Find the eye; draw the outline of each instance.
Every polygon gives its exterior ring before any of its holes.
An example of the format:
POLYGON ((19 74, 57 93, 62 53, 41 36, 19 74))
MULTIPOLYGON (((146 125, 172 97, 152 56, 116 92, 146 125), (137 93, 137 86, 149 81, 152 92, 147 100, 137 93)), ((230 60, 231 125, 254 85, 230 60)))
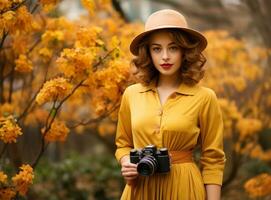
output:
POLYGON ((177 46, 171 46, 169 49, 173 51, 175 51, 179 50, 179 47, 177 46))
POLYGON ((154 47, 153 46, 152 51, 157 52, 158 52, 162 49, 159 47, 154 47))

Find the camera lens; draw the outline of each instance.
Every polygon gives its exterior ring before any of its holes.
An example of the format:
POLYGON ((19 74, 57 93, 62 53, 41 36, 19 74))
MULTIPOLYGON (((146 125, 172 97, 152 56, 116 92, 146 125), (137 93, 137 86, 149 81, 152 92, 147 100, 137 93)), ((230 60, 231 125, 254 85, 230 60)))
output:
POLYGON ((154 158, 156 157, 150 156, 146 156, 142 158, 138 164, 137 169, 138 173, 143 176, 148 176, 154 174, 157 169, 158 164, 156 159, 154 158))

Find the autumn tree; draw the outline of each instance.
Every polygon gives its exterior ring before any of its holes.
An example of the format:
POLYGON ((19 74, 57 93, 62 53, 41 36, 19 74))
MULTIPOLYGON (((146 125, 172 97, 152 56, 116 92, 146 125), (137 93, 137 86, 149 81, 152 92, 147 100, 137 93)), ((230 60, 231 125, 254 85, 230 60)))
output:
MULTIPOLYGON (((210 31, 206 32, 209 43, 206 53, 208 69, 203 84, 207 85, 215 90, 218 95, 224 119, 224 131, 226 144, 225 148, 229 154, 227 155, 229 168, 228 177, 225 177, 224 188, 237 177, 238 172, 243 164, 252 159, 259 159, 268 164, 271 159, 271 149, 264 149, 260 143, 259 138, 259 134, 264 130, 270 129, 271 123, 270 113, 271 111, 271 84, 269 74, 265 73, 270 53, 268 49, 249 46, 247 41, 234 39, 227 31, 210 31)), ((262 189, 266 192, 255 192, 252 188, 252 183, 245 186, 246 190, 254 196, 264 196, 271 194, 271 190, 266 187, 270 182, 271 174, 265 174, 266 181, 261 184, 254 184, 256 191, 262 189)), ((256 178, 257 181, 262 178, 256 178)))
POLYGON ((26 195, 29 185, 33 182, 34 170, 51 142, 64 142, 71 131, 82 131, 82 126, 87 126, 98 122, 107 117, 115 119, 121 95, 129 81, 129 57, 127 49, 129 39, 133 36, 135 31, 131 25, 125 24, 111 7, 110 1, 102 0, 81 0, 82 5, 89 11, 89 16, 83 16, 77 21, 71 21, 63 17, 54 17, 53 13, 59 1, 40 0, 35 2, 26 0, 5 0, 0 3, 0 67, 0 116, 1 164, 1 170, 11 164, 18 173, 10 179, 11 174, 7 174, 3 170, 0 175, 0 199, 11 199, 26 195), (19 144, 29 130, 36 130, 30 134, 39 134, 40 145, 33 158, 25 160, 19 144))

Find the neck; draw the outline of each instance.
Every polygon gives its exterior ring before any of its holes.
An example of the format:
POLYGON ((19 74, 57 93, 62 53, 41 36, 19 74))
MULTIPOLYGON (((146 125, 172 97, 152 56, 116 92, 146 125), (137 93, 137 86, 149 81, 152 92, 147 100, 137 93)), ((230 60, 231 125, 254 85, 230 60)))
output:
POLYGON ((158 87, 167 88, 176 88, 180 85, 181 81, 180 75, 178 74, 177 74, 173 76, 166 76, 160 75, 158 79, 157 85, 158 87))

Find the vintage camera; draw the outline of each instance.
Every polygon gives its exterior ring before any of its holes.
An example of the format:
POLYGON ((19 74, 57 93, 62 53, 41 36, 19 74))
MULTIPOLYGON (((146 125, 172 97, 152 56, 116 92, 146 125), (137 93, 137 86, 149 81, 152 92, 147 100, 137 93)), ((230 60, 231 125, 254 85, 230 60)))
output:
POLYGON ((130 159, 131 163, 138 164, 137 166, 137 170, 140 175, 145 176, 149 176, 154 174, 155 173, 166 173, 170 171, 170 162, 167 148, 161 148, 157 150, 156 146, 154 145, 149 145, 144 148, 139 150, 133 149, 130 152, 130 159))

